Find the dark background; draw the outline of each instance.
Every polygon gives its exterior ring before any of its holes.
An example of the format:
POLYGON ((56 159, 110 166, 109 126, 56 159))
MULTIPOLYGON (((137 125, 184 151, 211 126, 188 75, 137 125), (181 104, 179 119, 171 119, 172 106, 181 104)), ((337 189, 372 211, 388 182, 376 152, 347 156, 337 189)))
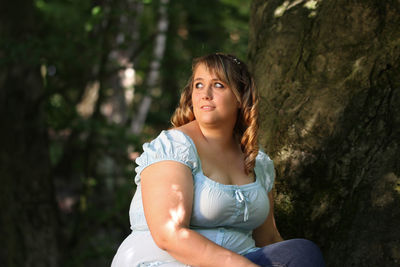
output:
POLYGON ((169 119, 177 104, 181 89, 189 77, 192 58, 214 52, 232 53, 249 63, 261 95, 261 145, 274 160, 277 174, 276 193, 276 216, 279 228, 284 238, 304 237, 315 241, 322 249, 328 266, 400 266, 400 160, 399 140, 400 36, 400 1, 337 1, 315 0, 304 1, 176 0, 78 0, 3 1, 0 5, 0 182, 0 235, 3 243, 0 255, 0 266, 109 266, 117 247, 130 232, 128 214, 129 206, 134 190, 134 159, 140 154, 142 143, 152 139, 163 129, 170 127, 169 119))

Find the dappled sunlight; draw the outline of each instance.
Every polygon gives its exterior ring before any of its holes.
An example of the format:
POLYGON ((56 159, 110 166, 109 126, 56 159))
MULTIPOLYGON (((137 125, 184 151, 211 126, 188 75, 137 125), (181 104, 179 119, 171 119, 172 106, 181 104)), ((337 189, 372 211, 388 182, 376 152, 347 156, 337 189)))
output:
POLYGON ((182 26, 181 25, 177 32, 180 37, 185 40, 187 40, 188 36, 188 31, 186 27, 182 26))
POLYGON ((94 109, 98 96, 100 85, 99 81, 95 81, 95 82, 90 83, 86 86, 84 94, 80 103, 78 103, 77 108, 78 113, 83 117, 86 118, 90 117, 94 111, 94 109))
POLYGON ((102 114, 103 114, 108 117, 112 115, 113 111, 113 107, 112 103, 106 103, 102 105, 101 108, 102 114))
POLYGON ((277 17, 281 17, 287 9, 288 6, 290 2, 289 1, 285 1, 281 6, 277 7, 274 13, 274 16, 277 17))
POLYGON ((316 156, 312 153, 304 150, 295 149, 292 145, 289 144, 284 146, 278 151, 278 156, 273 160, 278 164, 276 165, 283 164, 289 164, 289 168, 291 171, 295 171, 307 165, 312 163, 316 160, 316 156))
POLYGON ((176 231, 177 228, 181 223, 184 216, 185 212, 182 205, 181 205, 176 208, 170 209, 169 212, 170 218, 166 223, 168 230, 172 231, 176 231))
POLYGON ((184 201, 182 190, 180 186, 172 183, 171 188, 171 195, 174 200, 177 204, 176 207, 172 208, 169 209, 169 218, 166 223, 166 227, 169 232, 171 233, 175 233, 179 235, 179 238, 187 238, 188 236, 188 231, 179 229, 184 223, 185 219, 186 213, 183 201, 184 201))
POLYGON ((293 149, 288 145, 284 145, 286 146, 283 146, 279 152, 279 161, 285 161, 289 159, 292 155, 293 153, 293 149))
POLYGON ((322 0, 296 0, 294 1, 284 1, 281 5, 276 8, 274 12, 274 16, 277 18, 283 16, 285 12, 289 10, 294 7, 298 6, 299 4, 303 4, 303 7, 307 8, 310 12, 309 18, 310 17, 314 17, 316 14, 316 10, 318 6, 318 3, 322 0))
POLYGON ((305 7, 311 10, 315 10, 317 7, 318 1, 314 0, 308 0, 310 1, 306 1, 305 5, 304 3, 304 7, 305 7))
POLYGON ((293 212, 294 210, 294 204, 289 194, 282 193, 278 193, 275 197, 274 202, 275 200, 275 205, 277 205, 279 209, 280 210, 284 212, 285 214, 289 214, 293 212))
MULTIPOLYGON (((104 81, 101 87, 103 98, 103 100, 100 106, 101 113, 111 122, 121 124, 125 123, 129 115, 128 112, 130 106, 132 106, 134 98, 134 87, 137 81, 137 75, 132 63, 129 60, 123 53, 111 52, 110 57, 118 62, 119 66, 118 72, 108 81, 104 81)), ((96 99, 92 105, 83 105, 79 107, 82 111, 79 113, 85 117, 89 117, 93 112, 91 106, 95 106, 98 97, 96 94, 96 99)), ((98 89, 96 93, 98 95, 98 89)))
POLYGON ((320 199, 319 205, 317 204, 314 205, 312 211, 311 215, 311 219, 314 220, 322 216, 328 209, 331 205, 330 201, 329 200, 329 195, 325 195, 322 199, 320 199))
POLYGON ((358 71, 360 68, 361 62, 365 56, 364 56, 360 58, 359 58, 354 62, 353 67, 353 71, 358 71))
MULTIPOLYGON (((108 121, 120 124, 125 124, 129 116, 129 109, 133 104, 135 93, 135 85, 137 85, 138 80, 138 76, 132 60, 128 55, 128 51, 124 49, 120 50, 113 50, 110 54, 110 58, 117 63, 117 69, 115 70, 115 74, 110 80, 105 82, 102 90, 104 90, 103 95, 107 96, 101 106, 101 111, 104 116, 107 117, 108 121)), ((125 36, 122 34, 117 35, 117 43, 124 43, 125 36)))
POLYGON ((308 119, 304 126, 301 130, 300 134, 303 138, 308 134, 310 133, 314 126, 316 122, 319 115, 319 112, 314 112, 314 113, 310 119, 308 119))
POLYGON ((132 103, 134 95, 135 95, 135 90, 134 86, 136 82, 136 73, 135 69, 131 66, 128 66, 125 70, 121 71, 120 74, 121 83, 125 90, 125 103, 126 105, 130 105, 132 103))
POLYGON ((74 211, 74 207, 78 202, 79 201, 78 196, 74 195, 67 195, 63 196, 57 196, 56 198, 58 205, 59 208, 61 212, 69 214, 73 212, 74 211))
POLYGON ((123 86, 125 89, 125 100, 127 105, 129 105, 132 103, 134 96, 134 89, 135 79, 136 73, 134 68, 133 67, 129 67, 124 70, 121 78, 121 82, 123 86))
POLYGON ((396 173, 390 172, 376 182, 375 189, 371 193, 371 201, 373 206, 382 208, 393 203, 396 198, 400 197, 400 177, 396 176, 396 173))
POLYGON ((353 80, 357 78, 357 75, 359 75, 363 73, 363 71, 368 71, 369 68, 366 66, 368 66, 366 62, 367 58, 368 57, 363 56, 354 61, 351 74, 345 78, 345 81, 353 80))
POLYGON ((236 43, 240 40, 240 36, 239 33, 235 32, 231 32, 229 36, 231 41, 235 43, 236 43))
POLYGON ((274 13, 275 17, 279 17, 283 15, 286 11, 304 2, 304 0, 297 0, 290 2, 291 1, 286 1, 280 6, 276 9, 274 13))
POLYGON ((317 13, 316 12, 318 1, 314 0, 311 0, 307 1, 304 5, 304 7, 310 10, 309 18, 310 17, 315 17, 317 13))

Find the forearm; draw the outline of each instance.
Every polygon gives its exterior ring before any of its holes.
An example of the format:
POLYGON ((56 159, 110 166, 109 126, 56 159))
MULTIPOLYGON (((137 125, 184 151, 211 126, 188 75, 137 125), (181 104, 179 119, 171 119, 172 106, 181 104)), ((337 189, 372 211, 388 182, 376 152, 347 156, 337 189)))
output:
POLYGON ((161 243, 161 248, 167 251, 171 256, 184 263, 193 266, 203 267, 222 266, 235 266, 239 267, 243 266, 254 267, 258 266, 242 256, 218 245, 196 232, 187 228, 181 228, 168 235, 168 238, 161 243))

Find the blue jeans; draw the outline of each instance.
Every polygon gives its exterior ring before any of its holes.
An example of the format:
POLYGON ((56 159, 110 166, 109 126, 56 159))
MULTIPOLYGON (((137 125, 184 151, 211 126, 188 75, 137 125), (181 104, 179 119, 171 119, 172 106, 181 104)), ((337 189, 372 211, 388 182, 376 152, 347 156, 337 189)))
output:
POLYGON ((263 247, 256 251, 243 255, 248 259, 257 264, 264 267, 324 267, 325 265, 322 254, 317 245, 310 241, 305 239, 290 239, 263 247))

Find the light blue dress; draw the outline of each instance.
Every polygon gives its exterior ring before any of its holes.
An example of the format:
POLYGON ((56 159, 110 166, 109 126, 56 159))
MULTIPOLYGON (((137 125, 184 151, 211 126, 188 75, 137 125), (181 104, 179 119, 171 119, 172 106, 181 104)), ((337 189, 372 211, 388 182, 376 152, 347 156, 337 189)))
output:
MULTIPOLYGON (((210 179, 203 174, 199 157, 194 143, 190 137, 178 130, 173 130, 162 131, 158 137, 149 143, 143 145, 144 152, 135 160, 138 166, 135 170, 137 174, 135 178, 137 189, 131 203, 129 214, 132 233, 121 244, 113 260, 112 267, 161 266, 186 266, 177 261, 166 252, 157 247, 152 238, 145 219, 141 194, 141 171, 150 165, 165 160, 177 161, 189 167, 192 171, 194 182, 194 196, 190 228, 219 245, 242 255, 257 250, 251 231, 264 222, 269 212, 269 201, 267 193, 272 189, 274 178, 274 169, 272 160, 263 152, 259 150, 255 166, 255 182, 243 185, 225 185, 210 179)), ((161 198, 153 201, 163 201, 161 198)))

